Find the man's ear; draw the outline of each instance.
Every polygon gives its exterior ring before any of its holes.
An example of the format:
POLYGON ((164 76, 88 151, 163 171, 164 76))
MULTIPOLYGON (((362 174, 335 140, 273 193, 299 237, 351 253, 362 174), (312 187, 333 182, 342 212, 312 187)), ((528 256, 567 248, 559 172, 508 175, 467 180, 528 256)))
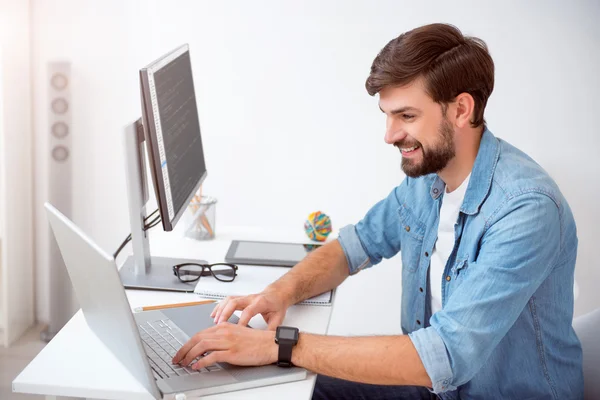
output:
POLYGON ((455 106, 455 114, 454 116, 455 120, 454 122, 456 126, 460 128, 469 127, 472 120, 473 120, 474 106, 475 105, 473 97, 467 93, 461 93, 456 97, 454 102, 455 106))

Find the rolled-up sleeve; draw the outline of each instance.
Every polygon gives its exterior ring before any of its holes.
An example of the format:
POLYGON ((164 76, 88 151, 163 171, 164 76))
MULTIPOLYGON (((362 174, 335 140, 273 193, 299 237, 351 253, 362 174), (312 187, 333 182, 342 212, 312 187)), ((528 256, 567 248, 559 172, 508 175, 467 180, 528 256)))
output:
POLYGON ((355 274, 361 270, 370 267, 371 263, 369 257, 365 251, 358 236, 354 225, 348 225, 343 228, 340 231, 338 239, 346 256, 350 275, 355 274))
POLYGON ((389 258, 397 254, 400 250, 400 232, 401 226, 399 219, 400 198, 405 185, 404 181, 400 186, 396 187, 386 198, 380 201, 372 207, 358 224, 346 226, 340 230, 338 239, 345 253, 351 275, 355 274, 361 270, 377 264, 384 258, 389 258))
POLYGON ((416 349, 432 383, 433 392, 438 393, 448 391, 455 390, 456 386, 451 385, 453 375, 448 355, 446 351, 446 347, 441 337, 433 327, 420 329, 408 335, 416 349))
POLYGON ((561 226, 558 206, 553 200, 542 194, 534 193, 521 195, 508 201, 504 208, 498 211, 499 217, 489 228, 482 238, 478 258, 467 266, 460 286, 455 289, 440 311, 432 316, 429 327, 410 333, 410 337, 433 384, 433 389, 436 393, 453 390, 471 380, 480 369, 517 319, 534 293, 550 273, 558 261, 561 245, 561 226), (502 312, 497 312, 500 304, 502 312))

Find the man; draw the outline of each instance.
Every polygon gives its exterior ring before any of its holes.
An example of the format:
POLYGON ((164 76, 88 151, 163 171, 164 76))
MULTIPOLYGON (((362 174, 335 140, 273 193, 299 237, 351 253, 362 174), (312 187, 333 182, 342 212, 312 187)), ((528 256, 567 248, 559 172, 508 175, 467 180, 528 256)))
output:
POLYGON ((561 399, 582 398, 583 383, 581 346, 572 328, 574 271, 577 249, 576 227, 570 208, 554 182, 540 166, 519 150, 497 138, 486 128, 483 113, 494 84, 494 66, 484 41, 464 35, 453 26, 434 23, 403 34, 389 42, 375 59, 365 86, 370 95, 379 94, 379 105, 386 118, 385 142, 399 148, 406 179, 383 200, 376 204, 357 225, 342 228, 337 239, 323 246, 259 294, 225 299, 212 312, 217 325, 195 335, 175 356, 173 362, 189 364, 196 356, 213 351, 194 365, 195 369, 219 361, 243 365, 267 364, 279 361, 274 329, 281 325, 288 306, 338 286, 349 276, 402 252, 402 328, 405 336, 335 337, 301 333, 290 358, 293 364, 319 373, 314 398, 410 398, 561 399), (271 331, 252 330, 245 325, 259 312, 265 319, 271 331), (239 325, 224 323, 235 310, 243 310, 239 325))

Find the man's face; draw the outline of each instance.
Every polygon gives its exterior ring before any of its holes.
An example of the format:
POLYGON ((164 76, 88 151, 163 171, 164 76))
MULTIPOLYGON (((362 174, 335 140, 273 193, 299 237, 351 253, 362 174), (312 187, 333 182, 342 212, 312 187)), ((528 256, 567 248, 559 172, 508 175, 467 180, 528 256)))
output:
POLYGON ((385 139, 386 143, 392 144, 400 150, 402 157, 402 169, 408 177, 417 177, 438 172, 446 167, 448 163, 455 155, 454 132, 452 125, 442 111, 442 107, 431 99, 424 89, 421 80, 417 80, 409 85, 401 87, 388 87, 380 91, 380 108, 387 115, 385 139))

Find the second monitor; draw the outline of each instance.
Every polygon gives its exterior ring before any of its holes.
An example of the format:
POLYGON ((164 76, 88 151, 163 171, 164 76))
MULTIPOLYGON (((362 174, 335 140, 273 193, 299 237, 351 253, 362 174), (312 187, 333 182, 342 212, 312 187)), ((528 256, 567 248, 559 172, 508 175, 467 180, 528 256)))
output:
POLYGON ((121 279, 125 287, 130 288, 184 291, 193 291, 194 285, 180 281, 173 273, 172 266, 186 262, 207 263, 203 260, 186 260, 164 257, 151 257, 147 232, 146 207, 148 196, 146 185, 144 146, 147 151, 154 190, 164 231, 171 231, 185 212, 190 202, 207 175, 199 123, 189 48, 187 44, 183 45, 161 57, 140 70, 140 83, 142 118, 126 129, 126 151, 128 198, 133 256, 128 257, 120 271, 121 279))
POLYGON ((200 131, 190 57, 188 46, 184 45, 140 70, 140 77, 142 104, 142 114, 144 130, 154 187, 164 230, 171 231, 185 210, 207 174, 200 131))

